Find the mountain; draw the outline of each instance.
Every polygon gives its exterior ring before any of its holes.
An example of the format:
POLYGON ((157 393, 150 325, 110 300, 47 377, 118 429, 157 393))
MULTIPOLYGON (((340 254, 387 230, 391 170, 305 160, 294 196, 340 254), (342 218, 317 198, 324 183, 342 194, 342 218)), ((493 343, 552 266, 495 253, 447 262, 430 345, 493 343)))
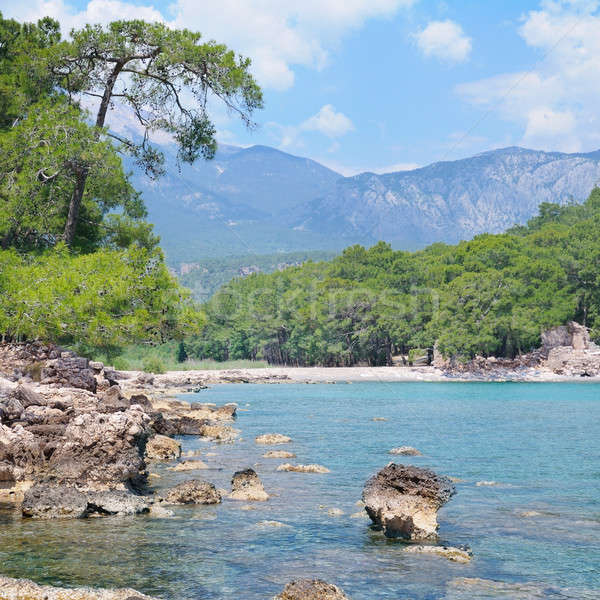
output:
POLYGON ((347 178, 312 160, 294 156, 266 146, 244 148, 221 146, 214 160, 178 167, 171 146, 165 149, 167 175, 154 183, 138 174, 133 183, 141 190, 169 261, 173 265, 209 257, 317 250, 337 250, 354 243, 371 244, 381 239, 391 243, 396 248, 414 249, 436 241, 452 243, 483 232, 495 233, 528 220, 542 202, 582 202, 600 179, 600 151, 584 154, 549 153, 513 147, 490 151, 466 159, 436 163, 415 170, 384 174, 364 173, 347 178))

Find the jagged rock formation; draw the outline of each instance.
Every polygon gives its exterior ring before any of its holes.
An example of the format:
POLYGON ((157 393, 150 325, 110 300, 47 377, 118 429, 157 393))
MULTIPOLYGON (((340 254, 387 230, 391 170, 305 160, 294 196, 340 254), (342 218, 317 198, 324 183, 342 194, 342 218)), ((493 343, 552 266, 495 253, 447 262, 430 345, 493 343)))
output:
POLYGON ((275 597, 274 600, 350 600, 340 588, 334 585, 318 579, 311 580, 305 579, 301 579, 290 582, 286 585, 282 593, 275 597))
POLYGON ((167 461, 174 460, 180 457, 182 452, 181 443, 167 436, 156 434, 149 439, 146 445, 146 458, 150 460, 167 461))
POLYGON ((437 519, 437 512, 441 506, 447 502, 455 492, 454 486, 448 478, 439 475, 428 469, 390 463, 366 482, 362 497, 366 512, 377 527, 382 529, 386 537, 396 537, 412 541, 436 539, 438 526, 437 519))
POLYGON ((264 489, 263 485, 254 469, 249 468, 235 473, 234 474, 231 482, 232 490, 228 498, 235 500, 254 501, 264 501, 268 500, 269 496, 264 489))
POLYGON ((201 479, 195 479, 186 481, 176 486, 167 492, 164 498, 166 503, 171 504, 216 504, 221 502, 221 495, 212 483, 206 481, 201 479))

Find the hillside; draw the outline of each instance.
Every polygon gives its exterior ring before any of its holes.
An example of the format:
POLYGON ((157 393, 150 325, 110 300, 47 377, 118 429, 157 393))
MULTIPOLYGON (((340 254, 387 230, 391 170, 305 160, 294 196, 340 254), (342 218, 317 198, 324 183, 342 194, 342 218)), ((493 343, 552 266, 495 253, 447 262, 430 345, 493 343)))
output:
POLYGON ((500 232, 515 224, 523 224, 534 215, 542 202, 566 203, 583 201, 600 178, 600 151, 587 154, 549 153, 514 147, 491 151, 461 160, 436 163, 416 170, 384 174, 365 173, 351 177, 344 177, 312 160, 298 157, 264 146, 245 148, 222 145, 214 160, 183 166, 179 171, 170 147, 165 146, 167 176, 154 182, 137 174, 133 184, 141 190, 171 265, 224 256, 317 250, 337 250, 354 243, 370 244, 383 240, 400 249, 415 249, 437 241, 453 243, 483 232, 500 232))

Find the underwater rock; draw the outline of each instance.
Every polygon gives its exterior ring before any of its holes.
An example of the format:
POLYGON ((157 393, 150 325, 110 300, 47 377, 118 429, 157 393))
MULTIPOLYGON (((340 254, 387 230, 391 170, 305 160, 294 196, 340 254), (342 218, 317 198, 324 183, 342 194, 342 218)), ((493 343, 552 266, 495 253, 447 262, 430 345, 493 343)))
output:
POLYGON ((256 437, 255 442, 262 445, 276 445, 293 442, 290 437, 280 434, 267 433, 256 437))
POLYGON ((249 468, 235 473, 234 474, 231 482, 232 490, 228 497, 233 500, 256 501, 264 501, 268 500, 269 496, 264 489, 263 485, 254 469, 249 468))
POLYGON ((289 463, 285 463, 278 466, 276 470, 279 471, 295 472, 304 473, 316 473, 323 474, 331 472, 329 469, 323 466, 316 464, 310 464, 306 465, 300 464, 294 465, 289 463))
POLYGON ((350 600, 341 589, 334 585, 318 579, 311 580, 305 579, 301 579, 290 582, 286 585, 282 593, 275 597, 273 600, 350 600))
POLYGON ((203 470, 208 469, 208 465, 200 460, 188 460, 181 462, 174 466, 169 469, 175 471, 180 471, 203 470))
POLYGON ((42 586, 25 579, 16 579, 0 576, 0 599, 5 600, 156 600, 132 589, 103 589, 81 588, 61 588, 49 586, 42 586))
POLYGON ((178 459, 181 455, 181 443, 167 436, 156 434, 147 441, 146 448, 146 458, 152 460, 166 461, 178 459))
POLYGON ((201 479, 195 479, 186 481, 176 486, 168 491, 164 499, 169 504, 217 504, 221 502, 221 496, 213 484, 201 479))
POLYGON ((427 469, 390 463, 366 482, 362 496, 367 513, 375 525, 382 529, 386 537, 396 537, 414 541, 436 539, 438 526, 437 519, 437 510, 450 499, 455 492, 454 486, 449 479, 427 469))
POLYGON ((410 545, 403 550, 408 553, 429 554, 436 555, 447 559, 454 562, 463 563, 467 563, 471 561, 472 557, 472 553, 469 549, 445 546, 410 545))

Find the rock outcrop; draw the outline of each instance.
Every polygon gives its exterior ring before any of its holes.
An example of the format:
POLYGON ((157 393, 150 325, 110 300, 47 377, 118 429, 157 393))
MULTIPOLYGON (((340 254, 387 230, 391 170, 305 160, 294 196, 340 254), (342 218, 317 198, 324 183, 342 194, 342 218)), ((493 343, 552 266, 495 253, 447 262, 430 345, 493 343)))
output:
POLYGON ((221 496, 213 484, 201 479, 195 479, 186 481, 169 490, 164 497, 165 502, 169 504, 216 504, 221 502, 221 496))
POLYGON ((254 501, 264 501, 268 500, 269 496, 264 489, 263 485, 254 469, 249 468, 235 473, 234 474, 231 482, 232 490, 228 498, 235 500, 254 501))
POLYGON ((255 438, 255 443, 263 445, 276 445, 288 443, 292 442, 292 439, 288 436, 280 434, 267 433, 269 434, 263 434, 255 438))
POLYGON ((455 492, 455 488, 450 480, 427 469, 390 463, 366 482, 362 497, 367 513, 375 525, 383 530, 386 537, 395 537, 413 541, 435 539, 438 535, 437 510, 448 501, 455 492))
POLYGON ((156 434, 149 439, 146 445, 146 458, 150 460, 167 461, 174 460, 180 457, 182 452, 181 443, 167 436, 156 434))
POLYGON ((425 554, 438 556, 454 562, 465 564, 470 562, 472 558, 472 553, 469 549, 445 546, 413 545, 408 545, 404 548, 404 552, 416 554, 425 554))
POLYGON ((307 579, 295 580, 287 584, 282 592, 273 599, 275 600, 350 600, 340 588, 334 585, 318 579, 311 580, 307 579))
POLYGON ((400 446, 402 447, 392 448, 388 453, 394 455, 413 456, 422 456, 422 453, 418 450, 412 447, 408 446, 400 446))
POLYGON ((0 599, 5 600, 152 600, 154 599, 131 589, 103 589, 81 588, 61 588, 37 584, 29 580, 0 577, 0 599))
POLYGON ((295 464, 285 463, 278 466, 276 470, 281 471, 303 473, 312 473, 325 474, 330 472, 330 470, 322 465, 314 464, 302 465, 304 464, 295 464))

